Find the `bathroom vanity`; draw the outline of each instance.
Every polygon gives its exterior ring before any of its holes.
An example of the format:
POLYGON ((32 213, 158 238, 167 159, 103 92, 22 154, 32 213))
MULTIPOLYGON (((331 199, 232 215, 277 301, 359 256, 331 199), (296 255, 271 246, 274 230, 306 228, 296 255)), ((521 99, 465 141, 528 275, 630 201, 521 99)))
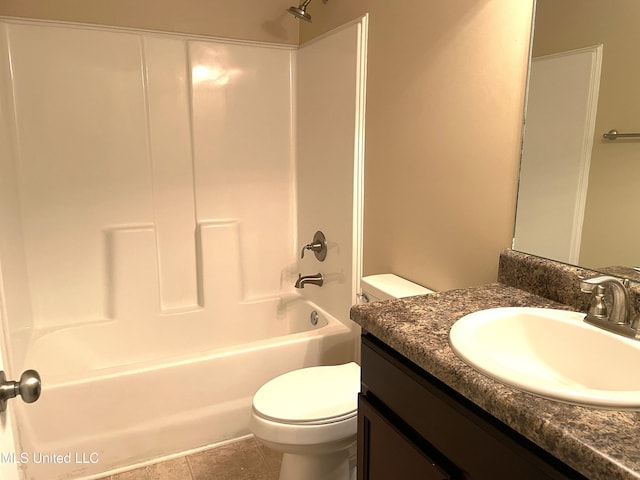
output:
POLYGON ((577 275, 590 275, 595 273, 508 251, 501 259, 500 283, 352 307, 351 318, 362 326, 362 391, 360 395, 358 426, 358 480, 381 480, 393 478, 456 479, 640 479, 640 412, 596 409, 563 403, 528 394, 493 380, 465 364, 450 348, 448 334, 452 325, 466 314, 483 309, 507 306, 527 306, 584 311, 580 303, 589 299, 579 292, 577 275), (529 269, 529 275, 513 271, 512 267, 529 269))
POLYGON ((362 340, 362 392, 359 399, 359 479, 394 478, 455 479, 470 478, 487 479, 516 478, 522 480, 565 479, 581 479, 585 478, 485 412, 371 335, 365 333, 362 340))

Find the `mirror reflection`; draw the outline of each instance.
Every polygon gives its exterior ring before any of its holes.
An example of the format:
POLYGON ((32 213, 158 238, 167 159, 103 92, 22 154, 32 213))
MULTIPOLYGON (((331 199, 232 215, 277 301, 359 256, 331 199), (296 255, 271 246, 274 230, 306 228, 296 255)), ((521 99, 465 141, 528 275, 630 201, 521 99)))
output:
POLYGON ((640 274, 632 268, 640 265, 640 245, 636 240, 640 234, 640 201, 635 197, 640 185, 640 138, 607 139, 602 135, 614 129, 622 133, 640 133, 640 58, 636 52, 640 41, 640 2, 632 0, 537 0, 519 189, 513 249, 580 266, 639 279, 640 274))

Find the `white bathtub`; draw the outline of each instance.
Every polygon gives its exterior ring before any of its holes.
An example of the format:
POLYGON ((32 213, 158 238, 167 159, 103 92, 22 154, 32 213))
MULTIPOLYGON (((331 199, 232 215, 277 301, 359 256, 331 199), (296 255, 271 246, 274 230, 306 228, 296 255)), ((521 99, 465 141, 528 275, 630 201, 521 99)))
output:
POLYGON ((224 345, 210 330, 167 322, 150 331, 119 335, 117 322, 71 328, 50 333, 35 340, 29 350, 27 363, 40 371, 43 381, 43 393, 38 402, 29 405, 13 400, 19 426, 20 448, 27 479, 38 480, 92 478, 130 466, 193 450, 247 434, 252 395, 265 381, 292 369, 322 364, 336 364, 351 361, 354 355, 355 332, 317 307, 298 298, 256 303, 254 318, 238 319, 239 328, 232 329, 224 345), (319 324, 311 326, 310 315, 314 309, 319 313, 319 324), (84 354, 77 354, 80 345, 84 354))

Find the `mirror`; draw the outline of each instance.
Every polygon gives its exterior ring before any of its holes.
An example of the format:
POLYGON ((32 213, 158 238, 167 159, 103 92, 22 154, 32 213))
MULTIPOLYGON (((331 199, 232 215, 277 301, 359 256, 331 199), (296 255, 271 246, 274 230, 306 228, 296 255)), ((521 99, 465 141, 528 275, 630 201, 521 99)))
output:
POLYGON ((592 269, 640 280, 640 274, 632 268, 640 265, 640 202, 636 194, 640 189, 640 136, 609 140, 602 135, 614 129, 622 133, 640 133, 640 58, 636 52, 640 41, 640 3, 636 0, 537 0, 534 27, 530 73, 513 249, 592 269))

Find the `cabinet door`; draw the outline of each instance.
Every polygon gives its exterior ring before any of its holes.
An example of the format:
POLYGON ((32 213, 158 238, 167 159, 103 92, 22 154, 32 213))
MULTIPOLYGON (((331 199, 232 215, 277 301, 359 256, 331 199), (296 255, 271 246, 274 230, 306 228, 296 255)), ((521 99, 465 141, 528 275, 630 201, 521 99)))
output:
POLYGON ((395 425, 404 425, 400 430, 409 432, 416 443, 451 474, 463 478, 482 480, 514 479, 521 480, 587 480, 584 476, 576 472, 475 405, 373 337, 363 337, 361 356, 363 390, 372 405, 395 425))
POLYGON ((395 480, 400 479, 443 480, 452 478, 408 438, 402 433, 385 417, 368 402, 365 396, 359 395, 358 418, 358 480, 395 480))

